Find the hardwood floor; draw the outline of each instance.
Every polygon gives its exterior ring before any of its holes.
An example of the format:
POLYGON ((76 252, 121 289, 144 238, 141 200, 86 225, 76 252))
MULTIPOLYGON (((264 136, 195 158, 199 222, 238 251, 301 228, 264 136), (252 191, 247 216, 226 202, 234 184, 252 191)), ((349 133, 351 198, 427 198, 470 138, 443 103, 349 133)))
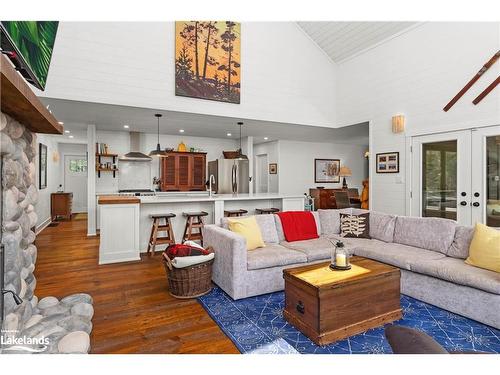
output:
POLYGON ((61 298, 70 294, 82 292, 90 294, 93 298, 95 312, 91 337, 92 353, 239 353, 236 347, 225 335, 196 300, 179 300, 169 296, 165 274, 159 253, 153 257, 143 256, 141 261, 98 266, 99 237, 86 237, 87 220, 80 215, 70 221, 64 221, 54 227, 48 227, 37 236, 38 256, 35 273, 37 280, 36 295, 40 298, 51 295, 61 298))

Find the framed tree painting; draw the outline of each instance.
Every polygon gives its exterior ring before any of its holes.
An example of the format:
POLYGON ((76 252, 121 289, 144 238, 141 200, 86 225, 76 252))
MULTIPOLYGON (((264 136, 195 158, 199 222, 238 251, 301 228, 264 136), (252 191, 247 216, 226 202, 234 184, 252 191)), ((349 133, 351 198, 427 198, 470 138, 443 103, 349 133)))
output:
POLYGON ((339 170, 340 172, 340 159, 315 159, 315 183, 339 183, 340 181, 339 170))
POLYGON ((241 35, 241 24, 230 21, 176 21, 175 26, 175 95, 181 96, 212 100, 240 104, 240 78, 241 67, 240 63, 241 35))
POLYGON ((399 152, 391 152, 389 153, 380 153, 376 154, 376 173, 399 173, 399 152))
POLYGON ((45 189, 47 186, 47 146, 40 143, 39 146, 39 189, 45 189))

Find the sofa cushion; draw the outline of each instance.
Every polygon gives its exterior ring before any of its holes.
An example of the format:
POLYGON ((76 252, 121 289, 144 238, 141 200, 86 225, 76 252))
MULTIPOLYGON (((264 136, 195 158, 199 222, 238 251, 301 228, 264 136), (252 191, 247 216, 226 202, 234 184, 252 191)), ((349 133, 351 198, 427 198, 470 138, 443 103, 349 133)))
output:
POLYGON ((378 212, 372 211, 370 213, 370 237, 386 242, 393 242, 394 232, 396 221, 396 216, 378 212))
POLYGON ((321 260, 329 260, 331 257, 331 253, 333 249, 333 244, 325 237, 320 237, 320 238, 308 240, 300 241, 288 242, 284 241, 280 244, 290 249, 303 253, 307 256, 307 261, 309 262, 321 260))
POLYGON ((318 213, 320 221, 321 233, 323 235, 332 235, 340 233, 340 210, 334 209, 318 209, 318 213))
POLYGON ((445 258, 443 254, 433 251, 395 243, 388 243, 381 241, 372 239, 361 245, 355 246, 353 250, 354 254, 360 256, 372 259, 404 269, 412 271, 414 264, 424 261, 433 261, 445 258))
POLYGON ((256 249, 247 253, 247 269, 252 270, 275 267, 293 264, 307 263, 307 256, 303 253, 298 251, 292 250, 278 244, 270 244, 264 247, 256 249))
MULTIPOLYGON (((274 216, 275 224, 277 232, 278 242, 286 241, 281 221, 278 215, 272 215, 274 216)), ((318 236, 321 233, 320 220, 318 212, 314 211, 312 213, 314 217, 317 229, 318 236)))
POLYGON ((416 263, 412 266, 412 271, 434 277, 457 284, 476 288, 493 294, 500 295, 500 273, 472 266, 467 264, 461 259, 446 257, 436 261, 424 261, 416 263))
MULTIPOLYGON (((255 215, 255 218, 260 229, 263 239, 265 243, 279 243, 278 234, 275 222, 274 215, 270 214, 263 214, 261 215, 255 215)), ((226 229, 228 229, 228 217, 221 218, 221 226, 226 229)))
POLYGON ((440 252, 446 254, 453 241, 455 234, 456 223, 452 220, 439 218, 425 218, 398 216, 396 222, 393 242, 397 243, 421 248, 440 252))
POLYGON ((474 227, 470 227, 457 225, 453 242, 448 250, 447 255, 454 258, 465 259, 469 256, 469 249, 471 241, 474 234, 474 227))

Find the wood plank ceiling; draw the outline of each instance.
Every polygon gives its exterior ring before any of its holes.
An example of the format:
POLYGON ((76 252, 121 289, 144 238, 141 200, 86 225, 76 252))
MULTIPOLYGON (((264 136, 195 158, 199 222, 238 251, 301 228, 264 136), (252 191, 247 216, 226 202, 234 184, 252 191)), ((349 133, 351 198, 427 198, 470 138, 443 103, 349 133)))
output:
POLYGON ((355 55, 360 52, 378 44, 414 26, 417 22, 298 22, 299 26, 306 32, 312 40, 318 44, 334 62, 338 63, 355 55))

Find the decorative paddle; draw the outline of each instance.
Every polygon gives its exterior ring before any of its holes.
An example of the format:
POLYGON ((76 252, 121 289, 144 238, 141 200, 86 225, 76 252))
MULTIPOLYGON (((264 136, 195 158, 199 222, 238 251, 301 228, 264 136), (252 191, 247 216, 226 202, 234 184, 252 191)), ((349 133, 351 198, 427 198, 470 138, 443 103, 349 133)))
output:
POLYGON ((476 105, 486 96, 500 83, 500 76, 499 76, 482 92, 473 100, 473 104, 476 105))
POLYGON ((495 54, 478 72, 459 92, 443 109, 446 112, 465 94, 482 75, 500 58, 500 50, 495 53, 495 54))

